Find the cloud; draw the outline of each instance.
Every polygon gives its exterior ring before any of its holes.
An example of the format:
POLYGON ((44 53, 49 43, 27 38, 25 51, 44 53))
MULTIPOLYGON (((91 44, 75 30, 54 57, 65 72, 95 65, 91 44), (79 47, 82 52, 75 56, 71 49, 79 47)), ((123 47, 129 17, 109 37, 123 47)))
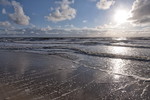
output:
POLYGON ((132 16, 128 19, 131 20, 133 21, 133 23, 138 24, 150 24, 150 0, 136 0, 133 4, 131 12, 131 14, 132 16))
POLYGON ((87 23, 87 20, 84 20, 81 22, 86 23, 87 23))
POLYGON ((98 9, 103 9, 104 10, 109 9, 113 4, 114 6, 115 2, 114 0, 100 0, 99 3, 98 1, 96 5, 98 9))
POLYGON ((145 31, 149 31, 150 33, 150 27, 149 26, 142 29, 145 31))
POLYGON ((132 23, 128 22, 120 24, 119 24, 112 22, 110 23, 98 26, 94 27, 97 29, 104 30, 114 30, 112 31, 117 30, 124 30, 124 31, 128 30, 132 30, 137 29, 138 31, 138 27, 133 25, 132 23))
POLYGON ((2 10, 2 14, 6 14, 6 9, 4 7, 2 10))
POLYGON ((29 16, 25 15, 22 7, 23 6, 19 5, 21 4, 15 1, 12 1, 12 5, 14 8, 14 12, 15 10, 14 14, 9 14, 10 19, 15 23, 21 25, 28 25, 29 24, 29 20, 30 20, 29 16))
POLYGON ((33 36, 52 36, 56 37, 54 36, 62 37, 60 36, 65 37, 69 36, 75 37, 82 36, 80 37, 89 35, 94 36, 100 33, 100 31, 92 29, 85 29, 79 28, 81 29, 77 28, 73 29, 72 27, 72 29, 68 28, 70 29, 58 28, 53 28, 50 30, 46 30, 46 31, 40 28, 25 28, 23 29, 6 29, 8 30, 4 29, 0 29, 0 36, 4 35, 5 36, 12 36, 10 35, 15 36, 13 35, 18 36, 30 36, 28 37, 33 36))
POLYGON ((97 29, 106 30, 112 29, 116 29, 117 25, 116 24, 108 23, 110 24, 106 24, 94 27, 97 29))
POLYGON ((52 30, 52 27, 48 26, 45 28, 41 28, 41 31, 47 31, 52 30))
POLYGON ((6 28, 11 27, 11 24, 7 21, 3 21, 5 22, 0 22, 0 27, 2 27, 6 28))
POLYGON ((74 28, 76 27, 72 24, 68 24, 64 26, 67 28, 74 28))
POLYGON ((9 36, 7 37, 14 36, 18 36, 22 37, 26 36, 30 37, 30 36, 34 37, 32 36, 39 37, 37 36, 41 37, 42 36, 47 37, 45 36, 52 37, 136 37, 134 36, 139 37, 137 36, 142 37, 144 37, 142 36, 148 37, 150 36, 149 31, 150 30, 146 31, 136 30, 138 31, 132 30, 104 30, 92 28, 84 28, 68 29, 69 30, 63 29, 57 29, 53 28, 53 29, 46 31, 40 29, 42 28, 33 28, 17 29, 9 29, 11 28, 5 29, 1 29, 0 27, 0 36, 9 36))
POLYGON ((0 0, 0 5, 11 5, 11 3, 7 0, 0 0))
POLYGON ((70 20, 74 18, 75 18, 76 14, 76 10, 75 9, 70 7, 71 6, 69 5, 74 3, 74 1, 66 0, 62 0, 64 1, 56 2, 56 3, 60 4, 60 6, 56 8, 55 9, 52 13, 49 14, 49 16, 45 16, 45 18, 49 21, 57 22, 66 20, 70 20))
MULTIPOLYGON (((51 28, 50 26, 50 30, 48 25, 48 27, 44 29, 43 27, 43 29, 35 27, 36 28, 24 28, 20 29, 16 28, 0 28, 0 36, 9 36, 7 37, 14 36, 18 36, 22 37, 26 36, 30 37, 30 36, 34 37, 38 37, 38 36, 40 37, 42 36, 47 37, 45 36, 52 37, 87 37, 85 36, 92 37, 133 37, 137 36, 141 37, 146 36, 146 37, 148 36, 149 37, 150 36, 149 32, 149 28, 141 30, 142 29, 138 30, 119 30, 115 29, 114 31, 114 29, 110 30, 112 29, 107 29, 108 28, 106 27, 110 25, 106 25, 104 27, 94 28, 51 28), (105 29, 103 28, 107 28, 105 29)), ((113 24, 109 24, 111 25, 113 24)))

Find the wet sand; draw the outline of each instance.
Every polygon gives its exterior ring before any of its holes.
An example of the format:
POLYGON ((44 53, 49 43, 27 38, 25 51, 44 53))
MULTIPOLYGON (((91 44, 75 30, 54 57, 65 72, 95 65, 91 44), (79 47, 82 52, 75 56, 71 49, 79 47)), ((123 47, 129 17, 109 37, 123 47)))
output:
POLYGON ((97 69, 79 64, 70 59, 68 59, 53 55, 44 55, 33 53, 14 52, 6 51, 0 51, 0 100, 150 100, 150 88, 149 81, 134 79, 136 78, 123 75, 119 75, 102 70, 97 69))

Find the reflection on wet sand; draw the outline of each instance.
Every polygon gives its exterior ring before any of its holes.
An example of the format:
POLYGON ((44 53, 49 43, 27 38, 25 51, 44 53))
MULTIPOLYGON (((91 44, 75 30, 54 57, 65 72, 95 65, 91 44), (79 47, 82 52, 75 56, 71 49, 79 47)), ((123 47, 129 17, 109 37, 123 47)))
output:
POLYGON ((98 70, 93 66, 89 67, 79 63, 75 63, 71 60, 56 56, 52 55, 44 55, 28 53, 2 52, 1 50, 0 55, 0 63, 1 61, 0 68, 0 100, 118 100, 129 100, 127 99, 135 100, 139 100, 143 99, 147 100, 150 98, 149 93, 150 86, 148 82, 140 81, 132 77, 116 75, 115 73, 123 73, 125 67, 122 59, 114 59, 110 60, 112 70, 114 74, 107 71, 98 70))
MULTIPOLYGON (((126 66, 124 65, 126 65, 122 59, 113 59, 111 60, 112 66, 112 72, 115 73, 121 74, 125 74, 124 69, 125 71, 126 66)), ((119 80, 120 76, 121 75, 114 75, 114 78, 115 80, 119 80)))

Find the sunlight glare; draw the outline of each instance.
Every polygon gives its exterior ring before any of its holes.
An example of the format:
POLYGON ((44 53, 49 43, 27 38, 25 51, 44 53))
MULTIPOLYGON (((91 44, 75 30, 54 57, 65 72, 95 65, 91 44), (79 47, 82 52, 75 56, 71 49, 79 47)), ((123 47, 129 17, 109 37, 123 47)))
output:
POLYGON ((118 73, 116 74, 113 76, 115 80, 119 80, 120 76, 121 75, 116 75, 118 74, 122 74, 123 72, 123 70, 124 66, 123 68, 124 64, 122 59, 113 59, 112 61, 113 67, 113 71, 112 69, 113 73, 118 73))
POLYGON ((128 12, 125 10, 117 10, 115 13, 114 17, 114 21, 118 24, 121 24, 126 22, 128 17, 128 12))
POLYGON ((124 47, 113 47, 112 50, 113 53, 120 54, 125 54, 126 52, 126 48, 124 47))

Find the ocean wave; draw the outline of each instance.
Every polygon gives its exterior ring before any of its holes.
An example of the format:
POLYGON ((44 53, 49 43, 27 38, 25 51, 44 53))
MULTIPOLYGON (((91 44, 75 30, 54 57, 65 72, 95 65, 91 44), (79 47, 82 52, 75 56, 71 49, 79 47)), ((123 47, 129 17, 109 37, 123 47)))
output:
POLYGON ((8 38, 0 38, 0 42, 6 43, 10 43, 27 44, 32 44, 30 45, 38 44, 45 45, 43 44, 51 45, 49 44, 58 45, 62 45, 60 44, 67 45, 75 45, 73 44, 77 45, 90 46, 102 45, 107 46, 115 46, 122 47, 139 48, 143 48, 150 49, 149 43, 150 39, 150 38, 128 38, 124 40, 123 39, 121 40, 116 40, 119 38, 98 38, 100 37, 94 38, 73 38, 65 37, 67 38, 63 37, 57 38, 50 37, 52 38, 46 37, 32 37, 28 38, 30 37, 23 38, 19 37, 16 38, 12 37, 13 38, 6 37, 8 38))
MULTIPOLYGON (((117 73, 114 72, 109 70, 102 69, 98 67, 94 67, 94 66, 91 67, 85 64, 81 64, 83 66, 87 68, 88 68, 101 71, 106 73, 111 74, 122 76, 128 77, 134 79, 138 80, 139 82, 143 82, 141 81, 146 82, 150 82, 150 78, 148 78, 136 75, 129 74, 117 73)), ((77 63, 79 64, 81 63, 77 63)))
POLYGON ((96 45, 100 45, 113 46, 124 47, 137 48, 146 48, 150 49, 150 46, 146 45, 140 45, 126 44, 118 44, 106 43, 92 42, 88 42, 84 43, 79 44, 81 45, 91 46, 96 45))
POLYGON ((24 50, 28 51, 31 50, 29 51, 34 51, 38 52, 37 51, 50 53, 52 54, 56 53, 54 54, 59 53, 68 53, 66 52, 80 54, 85 55, 97 57, 101 57, 114 58, 123 59, 130 60, 145 61, 150 61, 150 57, 148 56, 132 55, 126 55, 116 54, 104 52, 98 52, 86 50, 83 47, 83 49, 77 46, 78 47, 74 47, 70 45, 66 46, 68 45, 64 45, 60 46, 62 45, 53 46, 55 45, 51 46, 39 45, 35 46, 31 45, 17 45, 11 44, 13 45, 2 45, 0 46, 0 50, 15 50, 26 51, 24 50))
POLYGON ((150 61, 150 57, 144 56, 134 56, 124 55, 120 55, 108 53, 103 53, 91 52, 76 48, 65 47, 55 46, 53 47, 42 47, 45 49, 57 49, 55 48, 60 49, 70 50, 74 51, 74 53, 85 55, 99 57, 103 57, 114 58, 123 59, 130 60, 145 61, 150 61))

